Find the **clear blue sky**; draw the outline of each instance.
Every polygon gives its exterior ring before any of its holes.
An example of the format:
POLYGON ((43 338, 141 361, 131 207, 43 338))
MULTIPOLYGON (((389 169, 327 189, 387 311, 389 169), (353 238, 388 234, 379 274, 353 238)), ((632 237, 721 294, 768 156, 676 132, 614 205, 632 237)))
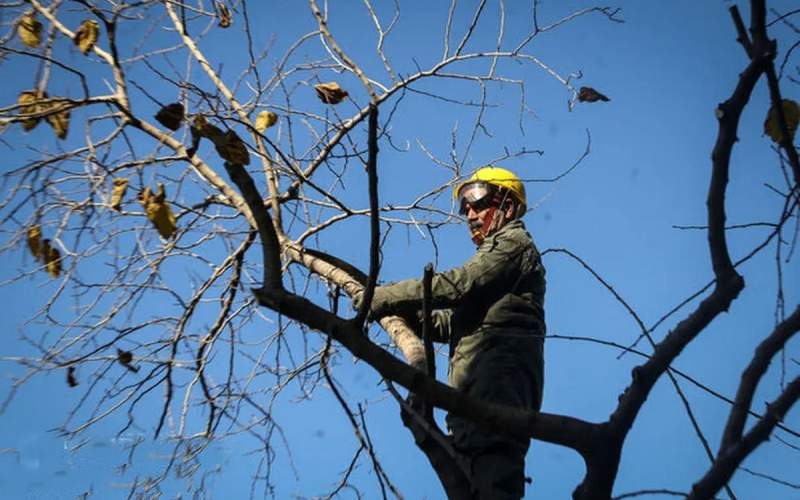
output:
MULTIPOLYGON (((448 161, 454 127, 459 159, 468 171, 509 151, 540 149, 544 154, 509 159, 501 163, 528 179, 552 177, 564 171, 580 157, 591 133, 591 153, 573 173, 556 183, 528 183, 531 211, 524 219, 540 250, 565 247, 583 258, 627 300, 648 326, 712 278, 705 232, 674 229, 673 225, 704 225, 711 150, 716 136, 715 105, 728 97, 747 62, 726 9, 736 2, 747 19, 749 10, 743 2, 678 0, 670 2, 619 1, 624 25, 590 14, 536 38, 527 50, 563 75, 581 71, 576 86, 591 85, 612 98, 610 103, 579 104, 569 112, 567 90, 536 65, 500 62, 498 72, 526 82, 523 114, 517 85, 489 83, 486 122, 490 136, 480 132, 470 151, 464 151, 477 111, 411 92, 404 96, 390 126, 392 144, 382 143, 379 165, 381 203, 399 205, 450 177, 426 157, 419 144, 448 161)), ((152 443, 152 429, 160 411, 160 397, 146 401, 137 421, 142 426, 116 437, 124 414, 84 433, 87 442, 78 453, 64 451, 81 441, 67 442, 51 433, 80 395, 67 389, 61 371, 31 381, 0 420, 0 486, 12 498, 71 498, 91 487, 100 499, 126 495, 120 485, 159 469, 173 446, 167 441, 152 443), (143 435, 134 470, 118 476, 113 470, 124 460, 123 445, 143 435)), ((274 439, 276 458, 272 471, 275 498, 310 497, 330 491, 358 447, 350 426, 329 391, 321 386, 306 400, 300 387, 292 387, 278 398, 273 410, 284 436, 274 439)), ((727 315, 720 317, 678 358, 676 366, 730 398, 756 343, 774 327, 776 284, 774 245, 741 268, 748 286, 727 315)), ((615 493, 655 487, 687 492, 709 463, 672 386, 665 379, 656 386, 626 442, 615 493)), ((594 421, 607 419, 639 359, 596 344, 555 339, 547 341, 544 411, 567 414, 594 421)), ((352 404, 365 403, 370 434, 384 468, 406 498, 440 498, 443 490, 400 420, 396 406, 373 371, 344 353, 337 358, 336 377, 352 404)), ((575 262, 558 253, 545 256, 548 285, 546 311, 549 334, 593 337, 626 345, 638 336, 637 326, 618 303, 575 262)), ((766 86, 762 80, 744 114, 733 158, 727 206, 730 224, 776 220, 782 201, 764 185, 786 186, 769 141, 761 132, 768 105, 766 86)), ((399 24, 386 43, 388 57, 402 75, 428 66, 440 58, 448 1, 403 3, 399 24)), ((201 461, 206 469, 223 468, 206 486, 210 497, 243 498, 250 494, 250 478, 263 455, 255 441, 239 436, 210 445, 201 461)), ((533 441, 525 472, 533 478, 526 499, 567 499, 584 472, 580 456, 568 449, 533 441)), ((262 68, 267 76, 288 45, 316 26, 304 2, 282 1, 251 7, 257 47, 273 44, 262 68)), ((361 2, 331 2, 330 27, 340 44, 376 81, 390 82, 373 50, 377 38, 361 2)), ((31 352, 17 340, 17 330, 45 333, 39 323, 24 323, 54 288, 42 273, 0 288, 7 321, 2 357, 31 352)), ((418 276, 436 248, 413 227, 394 225, 384 248, 383 282, 418 276)), ((229 31, 214 30, 199 45, 232 83, 246 63, 238 17, 229 31)), ((366 218, 342 224, 313 244, 367 268, 366 218)), ((773 439, 746 460, 747 468, 796 481, 800 459, 796 453, 773 439)), ((713 448, 716 444, 730 406, 686 383, 681 383, 713 448)), ((474 251, 464 227, 449 224, 436 233, 439 270, 458 265, 474 251)), ((740 498, 798 498, 796 491, 739 471, 731 485, 740 498)), ((40 148, 53 150, 51 134, 39 130, 26 137, 16 126, 1 137, 17 147, 1 146, 8 170, 33 155, 18 144, 41 140, 40 148)), ((506 2, 506 49, 530 29, 530 2, 506 2)), ((417 89, 469 102, 481 98, 475 83, 449 80, 418 85, 417 89)), ((0 93, 5 104, 30 87, 28 62, 4 61, 3 73, 21 75, 4 83, 0 93)), ((496 2, 490 2, 468 50, 493 50, 497 35, 496 2)), ((739 259, 769 234, 763 227, 729 232, 732 257, 739 259)), ((346 190, 336 191, 363 208, 367 183, 360 166, 351 166, 346 190)), ((367 499, 380 496, 369 460, 363 454, 353 478, 367 499)), ((178 93, 140 67, 132 75, 164 103, 175 100, 178 93)), ((591 2, 540 2, 540 24, 547 24, 591 2)), ((753 408, 758 411, 779 392, 780 368, 775 365, 760 386, 753 408)), ((22 242, 0 264, 3 280, 31 266, 22 242)), ((784 266, 787 311, 800 301, 797 259, 784 266)), ((354 77, 320 71, 320 78, 340 81, 362 105, 368 102, 354 77)), ((287 343, 319 349, 322 337, 290 330, 287 343)), ((459 40, 474 7, 467 1, 457 14, 452 39, 459 40)), ((325 56, 315 39, 298 50, 294 63, 325 56)), ((325 112, 308 87, 296 88, 298 101, 318 113, 325 112)), ((23 372, 11 362, 0 363, 3 397, 13 377, 23 372)), ((253 323, 240 335, 254 341, 276 325, 253 323)), ((658 340, 691 309, 683 308, 654 333, 658 340)), ((794 40, 784 25, 772 27, 784 50, 794 40)), ((174 33, 157 31, 150 42, 163 45, 177 43, 174 33)), ((69 61, 95 72, 74 49, 63 49, 69 61)), ((172 478, 163 486, 170 499, 185 487, 172 478)), ((79 91, 74 82, 53 80, 63 93, 79 91)), ((784 85, 784 96, 800 100, 797 84, 784 85)), ((795 408, 785 423, 799 430, 800 410, 795 408)), ((767 5, 783 12, 797 6, 784 0, 767 5)), ((158 108, 142 98, 142 115, 150 116, 158 108)), ((787 356, 798 360, 798 340, 787 348, 787 356)), ((450 199, 447 191, 435 204, 448 211, 450 199)), ((464 71, 487 67, 486 61, 460 66, 464 71)), ((79 123, 74 121, 70 141, 79 141, 79 123)), ((346 117, 355 107, 345 103, 336 109, 346 117)), ((378 14, 387 23, 392 11, 383 5, 378 14)), ((795 377, 800 367, 788 360, 788 374, 795 377)), ((313 297, 325 301, 322 286, 312 289, 313 297)), ((265 104, 282 106, 279 93, 265 104)), ((252 252, 247 259, 257 264, 261 257, 252 252)), ((188 189, 182 201, 193 203, 188 189)), ((345 489, 341 498, 356 498, 345 489)), ((312 139, 301 137, 300 149, 312 139)), ((238 95, 250 97, 245 86, 238 95)), ((92 88, 103 88, 99 77, 92 88)))

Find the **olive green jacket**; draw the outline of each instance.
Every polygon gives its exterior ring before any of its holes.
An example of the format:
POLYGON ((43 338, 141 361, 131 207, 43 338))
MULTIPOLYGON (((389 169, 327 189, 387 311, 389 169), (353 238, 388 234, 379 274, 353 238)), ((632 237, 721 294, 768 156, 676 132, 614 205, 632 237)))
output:
MULTIPOLYGON (((450 344, 450 366, 448 378, 451 386, 470 392, 471 385, 488 383, 487 378, 494 378, 497 371, 513 371, 513 377, 534 392, 519 404, 536 409, 540 408, 543 382, 543 361, 545 273, 538 251, 521 221, 515 219, 485 239, 476 252, 462 267, 434 274, 432 282, 432 303, 434 310, 434 340, 450 344)), ((402 315, 407 318, 420 316, 422 293, 421 280, 411 279, 377 288, 371 308, 402 315)))

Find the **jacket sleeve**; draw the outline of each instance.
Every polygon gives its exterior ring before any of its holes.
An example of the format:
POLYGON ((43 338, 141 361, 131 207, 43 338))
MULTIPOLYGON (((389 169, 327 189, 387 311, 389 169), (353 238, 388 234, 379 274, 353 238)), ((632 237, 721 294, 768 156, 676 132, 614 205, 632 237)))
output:
MULTIPOLYGON (((439 273, 434 274, 432 284, 432 304, 435 309, 451 308, 468 300, 497 298, 512 290, 519 279, 529 268, 534 259, 538 257, 524 230, 498 234, 481 245, 476 253, 463 266, 439 273)), ((373 304, 373 309, 380 312, 400 312, 407 313, 421 308, 422 292, 421 280, 412 279, 402 281, 382 287, 373 304)))

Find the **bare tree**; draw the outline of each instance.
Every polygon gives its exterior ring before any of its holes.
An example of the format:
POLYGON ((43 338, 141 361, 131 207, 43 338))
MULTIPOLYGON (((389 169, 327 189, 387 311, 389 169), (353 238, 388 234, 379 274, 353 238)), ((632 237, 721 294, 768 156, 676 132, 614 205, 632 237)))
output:
MULTIPOLYGON (((452 3, 439 35, 442 44, 408 64, 395 64, 392 50, 402 5, 364 1, 358 14, 373 46, 367 51, 336 25, 337 6, 310 1, 304 8, 313 28, 290 42, 266 37, 257 29, 263 6, 245 1, 154 1, 124 2, 34 0, 0 3, 6 24, 0 47, 2 63, 34 78, 17 90, 19 99, 0 108, 5 144, 14 150, 27 141, 26 161, 5 171, 1 207, 7 254, 29 251, 28 269, 3 284, 14 288, 49 275, 48 298, 21 337, 32 354, 3 357, 25 368, 12 387, 4 408, 32 377, 59 369, 80 397, 59 431, 75 437, 102 421, 124 415, 120 433, 132 428, 152 428, 153 436, 175 444, 171 458, 160 474, 132 484, 132 494, 153 495, 174 469, 203 491, 203 451, 216 440, 249 435, 263 455, 252 481, 270 490, 274 443, 282 431, 274 412, 277 399, 287 387, 299 387, 304 395, 330 390, 351 424, 358 446, 328 498, 351 486, 349 478, 359 461, 369 461, 383 496, 402 497, 403 485, 393 482, 371 440, 362 403, 351 400, 335 376, 347 354, 374 369, 385 382, 384 391, 398 399, 403 420, 452 499, 468 497, 470 475, 433 416, 433 407, 473 420, 490 429, 561 445, 581 454, 587 473, 573 493, 577 499, 611 498, 625 441, 658 380, 668 380, 680 396, 710 462, 688 493, 659 489, 626 493, 616 498, 658 493, 698 498, 736 494, 727 484, 742 462, 778 428, 797 439, 800 431, 780 422, 800 397, 800 377, 788 378, 764 412, 753 407, 754 393, 769 365, 800 329, 800 308, 786 314, 781 280, 776 322, 743 370, 738 392, 729 400, 671 364, 723 312, 736 313, 735 302, 745 285, 739 266, 764 250, 775 248, 777 269, 793 254, 797 238, 799 162, 793 140, 799 111, 783 100, 780 85, 795 42, 776 66, 777 44, 769 38, 766 2, 751 0, 748 30, 735 7, 730 11, 748 61, 728 99, 717 107, 719 130, 712 157, 706 230, 714 279, 649 327, 608 281, 571 250, 556 248, 542 254, 566 256, 585 268, 634 317, 641 335, 628 347, 598 337, 577 339, 610 345, 643 358, 607 420, 593 423, 578 416, 525 412, 470 399, 435 379, 434 352, 401 317, 379 317, 380 330, 369 328, 365 314, 381 270, 393 264, 380 258, 387 231, 417 231, 434 244, 441 228, 459 223, 449 192, 475 166, 543 154, 540 150, 500 148, 494 157, 474 159, 475 144, 492 136, 493 89, 512 89, 518 99, 506 115, 527 116, 529 79, 514 77, 517 63, 560 84, 567 107, 605 97, 574 84, 581 74, 563 74, 529 50, 535 39, 590 16, 621 23, 620 11, 607 7, 583 8, 545 23, 535 0, 528 32, 507 35, 505 2, 452 3), (785 189, 774 188, 784 203, 762 244, 734 262, 728 249, 725 196, 740 116, 762 75, 771 95, 776 162, 786 175, 785 189), (412 98, 461 106, 472 112, 472 124, 409 144, 396 143, 392 123, 412 98), (379 200, 378 181, 390 178, 381 151, 406 152, 412 149, 428 158, 431 172, 401 202, 379 200), (709 443, 680 387, 687 381, 731 404, 720 445, 709 443), (352 243, 352 255, 333 256, 324 251, 329 242, 360 230, 370 234, 352 243), (491 21, 494 45, 478 46, 476 34, 491 21), (364 307, 351 316, 347 296, 365 293, 364 307), (669 321, 675 324, 663 339, 655 339, 654 330, 669 321), (366 254, 366 273, 349 261, 366 254), (468 86, 478 98, 465 98, 461 86, 468 86), (414 394, 407 402, 395 386, 414 394), (156 401, 157 416, 145 410, 156 401)), ((556 183, 573 171, 589 153, 589 134, 585 149, 559 172, 525 181, 556 183)), ((777 13, 769 24, 788 23, 797 12, 777 13)))

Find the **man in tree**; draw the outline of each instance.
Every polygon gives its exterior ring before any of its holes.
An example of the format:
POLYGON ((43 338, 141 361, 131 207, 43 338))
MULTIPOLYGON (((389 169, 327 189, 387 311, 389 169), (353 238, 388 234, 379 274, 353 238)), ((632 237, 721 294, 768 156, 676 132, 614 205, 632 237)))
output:
MULTIPOLYGON (((461 215, 466 216, 472 240, 478 247, 476 253, 463 266, 433 275, 431 298, 433 308, 434 340, 450 344, 449 384, 472 397, 522 409, 540 409, 543 381, 543 361, 545 272, 538 252, 520 217, 527 211, 524 185, 514 173, 502 168, 489 166, 477 170, 473 176, 455 189, 461 215)), ((469 459, 474 495, 481 499, 518 499, 524 495, 524 459, 530 442, 486 431, 467 419, 449 415, 447 421, 455 448, 469 459)), ((407 280, 376 288, 370 308, 371 318, 394 314, 409 318, 419 318, 422 305, 422 284, 420 280, 407 280)), ((355 296, 353 305, 359 307, 362 296, 355 296)))

